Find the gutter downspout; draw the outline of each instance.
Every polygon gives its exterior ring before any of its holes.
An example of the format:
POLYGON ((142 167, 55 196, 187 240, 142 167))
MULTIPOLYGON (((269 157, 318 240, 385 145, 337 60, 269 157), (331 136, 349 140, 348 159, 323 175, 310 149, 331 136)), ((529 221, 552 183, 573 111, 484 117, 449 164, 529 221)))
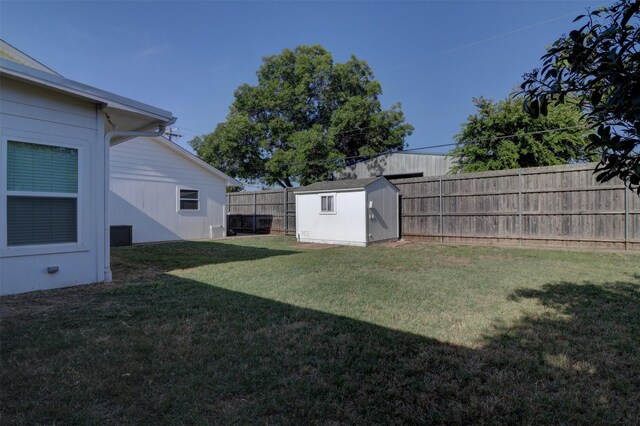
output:
POLYGON ((159 129, 155 132, 149 131, 145 132, 137 131, 119 131, 115 130, 107 132, 104 137, 104 169, 105 173, 104 188, 104 217, 105 221, 104 228, 104 282, 112 282, 112 273, 110 267, 110 142, 113 137, 155 137, 163 135, 167 126, 174 124, 177 119, 173 118, 172 121, 159 125, 159 129))

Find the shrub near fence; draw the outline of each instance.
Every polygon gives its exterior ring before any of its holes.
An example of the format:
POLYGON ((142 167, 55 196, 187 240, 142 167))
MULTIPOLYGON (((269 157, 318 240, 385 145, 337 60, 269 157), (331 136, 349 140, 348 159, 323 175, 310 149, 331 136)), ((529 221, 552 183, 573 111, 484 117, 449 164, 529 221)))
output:
MULTIPOLYGON (((394 184, 401 190, 401 233, 403 237, 448 242, 485 242, 515 244, 598 247, 609 248, 640 249, 640 197, 626 188, 619 179, 601 184, 597 183, 593 171, 595 164, 572 165, 394 180, 394 184)), ((286 190, 229 194, 229 227, 243 232, 282 233, 295 234, 295 197, 292 190, 286 190)))

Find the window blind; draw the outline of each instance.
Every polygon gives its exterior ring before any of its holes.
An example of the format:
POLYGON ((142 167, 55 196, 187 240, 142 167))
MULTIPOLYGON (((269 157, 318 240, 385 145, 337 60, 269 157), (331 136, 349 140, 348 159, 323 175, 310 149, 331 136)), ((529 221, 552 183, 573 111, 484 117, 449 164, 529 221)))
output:
POLYGON ((28 143, 8 141, 7 190, 14 191, 77 193, 78 189, 78 151, 75 149, 28 143))
POLYGON ((8 246, 77 242, 77 198, 40 197, 9 196, 7 202, 8 246))
POLYGON ((78 149, 12 141, 7 143, 7 190, 11 192, 6 198, 7 220, 7 246, 14 246, 77 242, 78 219, 77 215, 78 171, 78 149), (50 196, 42 196, 43 192, 53 194, 50 196), (69 194, 61 197, 57 194, 69 194))

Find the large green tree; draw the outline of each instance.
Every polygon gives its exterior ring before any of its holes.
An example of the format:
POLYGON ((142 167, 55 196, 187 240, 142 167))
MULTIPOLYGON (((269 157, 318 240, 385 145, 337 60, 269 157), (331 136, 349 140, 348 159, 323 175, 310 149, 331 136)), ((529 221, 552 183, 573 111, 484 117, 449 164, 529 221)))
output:
POLYGON ((279 54, 263 58, 263 63, 257 72, 257 85, 242 84, 235 92, 235 99, 225 122, 218 124, 214 132, 193 139, 190 143, 200 157, 229 174, 241 179, 256 180, 288 187, 295 181, 305 184, 329 177, 330 172, 353 161, 355 156, 368 156, 381 152, 403 148, 405 137, 412 133, 413 127, 406 122, 399 103, 387 110, 383 109, 379 100, 382 90, 368 63, 353 56, 345 63, 334 63, 332 55, 320 45, 287 48, 279 54))
POLYGON ((597 130, 590 136, 591 147, 601 153, 601 161, 596 170, 600 182, 619 177, 640 194, 640 0, 619 0, 611 6, 600 8, 585 15, 579 16, 574 20, 581 22, 581 26, 558 39, 542 58, 543 66, 526 75, 522 88, 526 99, 525 108, 532 116, 545 115, 550 103, 564 103, 571 97, 579 102, 591 127, 597 130))
POLYGON ((585 132, 586 123, 579 108, 572 104, 568 104, 550 107, 547 115, 542 117, 533 117, 523 111, 521 99, 508 98, 504 100, 495 101, 481 97, 472 99, 477 109, 477 113, 470 116, 462 126, 461 132, 456 136, 456 147, 450 152, 456 161, 455 170, 465 172, 473 172, 565 164, 572 162, 588 161, 595 158, 585 150, 588 141, 585 132))

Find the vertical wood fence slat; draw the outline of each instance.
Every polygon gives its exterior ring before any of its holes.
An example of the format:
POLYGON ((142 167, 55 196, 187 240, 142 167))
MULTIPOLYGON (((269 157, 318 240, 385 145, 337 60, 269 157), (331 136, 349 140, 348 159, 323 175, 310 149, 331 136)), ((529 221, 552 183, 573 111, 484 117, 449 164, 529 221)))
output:
MULTIPOLYGON (((516 244, 640 249, 640 203, 622 181, 596 182, 593 172, 595 164, 584 164, 526 169, 405 179, 393 181, 401 193, 401 228, 403 237, 448 242, 484 242, 516 244)), ((268 191, 231 193, 228 197, 229 228, 242 232, 277 233, 295 233, 295 195, 291 190, 272 190, 268 191)))
POLYGON ((444 240, 444 231, 443 210, 443 186, 442 177, 440 177, 439 180, 439 223, 440 241, 443 242, 444 240))
POLYGON ((625 217, 624 221, 625 233, 625 249, 628 249, 630 238, 630 202, 631 190, 627 187, 625 187, 624 192, 625 217))
POLYGON ((257 193, 254 193, 253 196, 253 209, 252 228, 253 233, 256 233, 257 225, 256 221, 257 211, 257 193))
POLYGON ((283 191, 283 212, 284 230, 285 236, 288 232, 288 192, 286 188, 283 191))
POLYGON ((523 209, 523 182, 522 171, 518 171, 518 224, 519 244, 522 245, 523 243, 523 215, 522 217, 523 209))

